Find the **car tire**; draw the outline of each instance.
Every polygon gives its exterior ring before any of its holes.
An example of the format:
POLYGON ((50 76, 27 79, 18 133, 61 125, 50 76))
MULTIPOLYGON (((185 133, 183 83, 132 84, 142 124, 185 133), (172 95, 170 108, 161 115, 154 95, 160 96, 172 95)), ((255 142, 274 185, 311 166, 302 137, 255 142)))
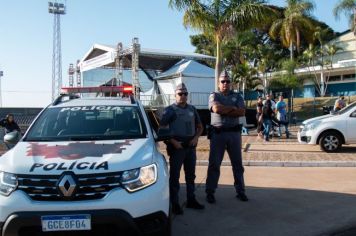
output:
POLYGON ((326 152, 336 152, 341 148, 342 144, 342 140, 339 134, 335 132, 327 132, 325 133, 324 133, 320 139, 320 140, 319 144, 321 149, 326 152))

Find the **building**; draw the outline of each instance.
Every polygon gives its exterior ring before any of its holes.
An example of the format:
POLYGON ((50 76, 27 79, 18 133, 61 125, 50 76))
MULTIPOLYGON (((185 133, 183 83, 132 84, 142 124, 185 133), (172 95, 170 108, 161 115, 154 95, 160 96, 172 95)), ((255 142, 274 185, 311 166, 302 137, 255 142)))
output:
MULTIPOLYGON (((309 67, 297 69, 296 72, 298 75, 311 76, 316 76, 319 82, 325 81, 324 86, 325 96, 337 96, 342 94, 348 96, 356 95, 356 36, 349 29, 336 38, 328 43, 327 45, 334 45, 341 48, 332 58, 332 66, 324 66, 324 70, 319 66, 309 67)), ((319 96, 318 92, 313 81, 314 80, 305 80, 303 90, 296 94, 303 97, 310 97, 319 96)), ((327 56, 326 60, 331 58, 327 56)))

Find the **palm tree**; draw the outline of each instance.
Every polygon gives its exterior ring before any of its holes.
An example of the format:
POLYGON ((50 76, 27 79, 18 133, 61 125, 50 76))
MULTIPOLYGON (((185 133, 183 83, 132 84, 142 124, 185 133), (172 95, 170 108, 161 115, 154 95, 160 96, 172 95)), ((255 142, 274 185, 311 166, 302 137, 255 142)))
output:
POLYGON ((339 0, 339 1, 336 5, 333 10, 334 16, 337 18, 335 19, 339 19, 340 15, 343 14, 348 18, 349 18, 350 27, 353 32, 356 33, 355 22, 356 5, 356 1, 354 0, 339 0))
POLYGON ((178 9, 179 10, 185 10, 183 21, 184 26, 203 32, 203 34, 212 38, 216 45, 215 84, 215 91, 218 87, 218 78, 221 71, 222 64, 221 59, 221 45, 223 40, 231 37, 235 31, 240 32, 256 26, 260 26, 273 16, 275 12, 270 6, 266 5, 264 0, 169 0, 169 5, 178 9))
POLYGON ((299 52, 300 45, 301 39, 301 33, 308 42, 312 40, 308 33, 313 32, 314 25, 310 14, 314 7, 312 3, 307 0, 286 0, 287 6, 283 11, 283 16, 275 21, 272 25, 270 29, 269 33, 273 39, 280 39, 284 47, 290 48, 290 55, 291 61, 293 58, 293 50, 294 44, 299 52))

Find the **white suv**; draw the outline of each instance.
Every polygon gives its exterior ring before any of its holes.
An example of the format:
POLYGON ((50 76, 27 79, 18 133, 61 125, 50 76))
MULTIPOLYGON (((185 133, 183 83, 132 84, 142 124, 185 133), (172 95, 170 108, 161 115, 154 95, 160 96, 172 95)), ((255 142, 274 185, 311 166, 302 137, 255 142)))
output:
POLYGON ((35 120, 19 143, 0 158, 0 230, 3 235, 36 235, 44 233, 72 233, 112 235, 139 235, 143 234, 160 235, 170 235, 169 189, 167 165, 164 157, 157 149, 156 143, 159 139, 151 127, 141 103, 132 98, 114 98, 110 97, 92 98, 80 98, 72 96, 62 96, 44 109, 35 120))
POLYGON ((322 150, 326 152, 335 152, 339 150, 343 144, 356 144, 356 102, 353 102, 348 106, 341 110, 335 113, 314 118, 304 121, 298 133, 298 140, 300 143, 315 144, 319 144, 322 150))

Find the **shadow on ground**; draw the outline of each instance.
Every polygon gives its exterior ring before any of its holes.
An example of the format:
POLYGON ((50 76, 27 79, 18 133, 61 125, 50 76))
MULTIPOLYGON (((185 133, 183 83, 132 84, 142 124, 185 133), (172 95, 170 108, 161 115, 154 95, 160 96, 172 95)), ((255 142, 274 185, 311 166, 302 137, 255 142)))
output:
MULTIPOLYGON (((300 189, 267 188, 255 187, 247 187, 247 194, 249 198, 249 202, 241 202, 235 198, 235 192, 233 186, 225 185, 221 185, 216 193, 217 203, 212 205, 205 202, 204 186, 200 186, 196 191, 197 199, 205 204, 206 209, 201 211, 193 210, 184 208, 184 215, 180 216, 174 216, 173 223, 173 236, 178 235, 250 235, 324 235, 355 235, 353 234, 342 234, 356 226, 356 195, 300 189)), ((181 189, 181 203, 185 198, 185 188, 181 189)))

